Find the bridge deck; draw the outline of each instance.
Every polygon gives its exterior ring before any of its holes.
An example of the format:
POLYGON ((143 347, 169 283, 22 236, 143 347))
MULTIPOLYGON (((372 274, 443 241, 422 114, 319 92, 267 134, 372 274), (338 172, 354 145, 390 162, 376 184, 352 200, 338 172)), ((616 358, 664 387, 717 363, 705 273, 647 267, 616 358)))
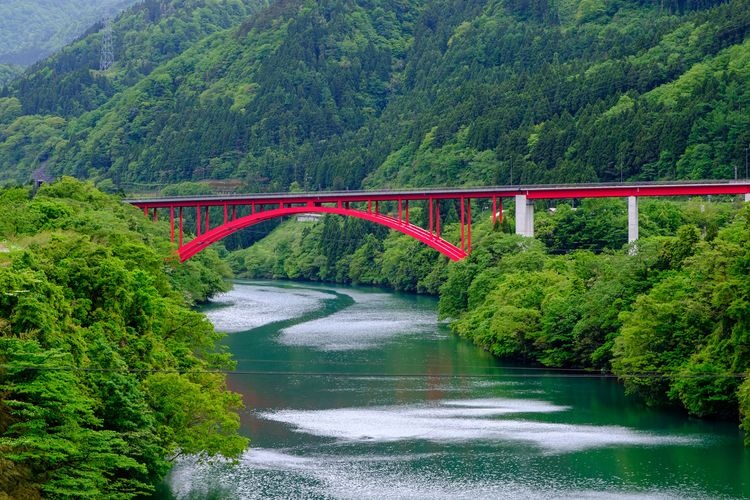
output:
POLYGON ((579 184, 557 185, 525 185, 459 188, 431 188, 387 190, 329 191, 281 193, 225 194, 214 195, 132 198, 123 201, 137 206, 162 207, 181 205, 199 204, 204 206, 245 204, 250 203, 334 203, 339 201, 350 202, 444 199, 454 199, 464 197, 468 199, 512 197, 518 195, 524 195, 529 199, 558 199, 603 197, 733 195, 750 193, 750 180, 732 181, 664 182, 579 184))

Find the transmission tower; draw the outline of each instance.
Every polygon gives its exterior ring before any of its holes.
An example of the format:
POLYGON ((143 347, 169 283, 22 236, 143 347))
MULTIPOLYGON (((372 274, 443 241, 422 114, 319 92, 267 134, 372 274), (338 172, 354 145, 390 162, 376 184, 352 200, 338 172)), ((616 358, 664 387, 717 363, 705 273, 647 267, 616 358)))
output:
POLYGON ((111 16, 107 16, 104 21, 104 26, 102 32, 100 63, 100 70, 105 71, 111 67, 114 62, 112 27, 112 20, 111 16))
POLYGON ((160 16, 162 19, 167 17, 173 13, 174 12, 174 8, 173 7, 169 1, 165 1, 160 4, 160 16))

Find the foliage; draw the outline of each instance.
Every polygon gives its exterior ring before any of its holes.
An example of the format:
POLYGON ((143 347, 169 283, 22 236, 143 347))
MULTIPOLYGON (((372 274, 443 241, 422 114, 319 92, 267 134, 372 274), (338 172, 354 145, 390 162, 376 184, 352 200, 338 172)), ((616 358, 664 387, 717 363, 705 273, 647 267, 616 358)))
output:
POLYGON ((233 366, 229 356, 216 347, 218 336, 204 316, 187 308, 192 302, 226 289, 216 254, 212 252, 184 267, 174 260, 172 246, 161 235, 167 232, 146 219, 139 211, 91 187, 67 178, 42 188, 33 199, 26 188, 11 188, 0 191, 0 207, 6 216, 0 226, 3 253, 0 274, 0 442, 2 460, 1 489, 13 496, 67 498, 137 497, 152 491, 179 452, 237 457, 247 444, 238 434, 240 397, 225 390, 224 376, 213 372, 233 366))
POLYGON ((0 64, 0 87, 5 85, 18 76, 23 72, 23 68, 19 66, 11 64, 0 64))
MULTIPOLYGON (((48 128, 51 116, 63 117, 52 141, 47 133, 30 134, 22 146, 16 133, 0 133, 0 145, 14 154, 0 155, 0 167, 19 178, 44 161, 53 172, 111 181, 117 186, 233 178, 252 190, 285 190, 294 185, 305 189, 440 185, 719 178, 742 176, 746 149, 750 141, 748 66, 750 21, 748 0, 659 3, 623 0, 612 2, 459 0, 278 1, 202 0, 160 2, 149 0, 133 7, 116 20, 117 64, 104 75, 97 71, 99 26, 54 57, 35 66, 6 92, 21 101, 27 128, 48 128)), ((570 217, 569 224, 587 223, 570 217)))
POLYGON ((740 387, 739 391, 739 395, 741 418, 741 427, 746 431, 745 440, 745 444, 750 446, 750 377, 747 377, 740 387))
POLYGON ((258 6, 264 4, 262 0, 147 0, 138 2, 120 1, 121 6, 133 5, 112 20, 112 32, 114 65, 105 72, 99 72, 103 23, 95 18, 91 19, 85 27, 91 26, 82 37, 47 59, 31 66, 23 78, 13 81, 10 86, 14 94, 22 100, 25 114, 53 114, 68 118, 99 107, 118 92, 134 85, 160 65, 186 50, 194 43, 206 36, 238 23, 258 6))
MULTIPOLYGON (((695 416, 735 418, 740 410, 746 431, 750 407, 745 379, 750 368, 750 351, 748 347, 750 299, 749 265, 750 257, 750 208, 745 207, 714 234, 692 225, 678 226, 675 236, 652 236, 638 240, 636 251, 593 253, 581 250, 555 257, 535 247, 525 248, 518 244, 524 239, 499 233, 483 239, 473 254, 463 262, 449 267, 447 279, 441 289, 439 310, 442 315, 454 318, 451 328, 499 357, 537 362, 547 366, 610 369, 623 380, 627 391, 642 396, 648 404, 679 405, 695 416)), ((547 221, 553 232, 563 230, 571 216, 569 209, 555 212, 547 221)), ((681 222, 696 217, 690 204, 683 204, 681 211, 663 210, 681 222)), ((710 209, 723 221, 723 209, 710 209)), ((717 219, 712 219, 707 226, 717 225, 717 219)), ((609 220, 606 211, 601 220, 609 220)))
MULTIPOLYGON (((714 240, 693 246, 691 254, 672 262, 669 274, 649 292, 636 299, 632 313, 622 313, 623 328, 615 346, 615 372, 624 377, 628 391, 644 394, 649 401, 677 400, 694 415, 735 415, 737 411, 737 391, 742 379, 737 377, 750 369, 750 352, 747 346, 750 325, 748 314, 750 303, 750 281, 748 277, 748 264, 750 257, 750 210, 746 207, 733 223, 721 230, 714 240), (657 378, 633 376, 641 373, 653 373, 657 378)), ((670 247, 679 254, 680 240, 691 240, 695 235, 682 231, 670 247)))
POLYGON ((21 115, 20 104, 16 98, 0 98, 0 162, 8 166, 4 170, 0 178, 10 184, 26 183, 30 180, 32 172, 41 165, 45 164, 50 155, 60 146, 64 144, 63 133, 66 126, 66 121, 60 117, 50 116, 21 115))
MULTIPOLYGON (((269 3, 234 0, 195 0, 187 2, 145 2, 117 18, 115 31, 129 42, 108 74, 96 73, 98 26, 58 56, 39 64, 9 87, 0 101, 0 170, 4 179, 24 180, 37 167, 92 179, 111 190, 134 185, 235 178, 248 190, 306 189, 727 178, 742 175, 750 136, 750 0, 648 2, 644 1, 388 0, 288 0, 269 3)), ((621 200, 591 200, 578 205, 537 206, 538 241, 507 235, 508 220, 496 227, 476 222, 472 257, 455 266, 404 236, 359 221, 326 217, 319 223, 285 222, 261 243, 227 258, 236 272, 253 277, 282 277, 382 285, 396 289, 441 294, 440 314, 453 320, 456 331, 501 356, 536 361, 545 365, 616 370, 628 389, 652 403, 678 404, 700 416, 750 414, 747 389, 737 392, 747 370, 746 213, 697 200, 679 204, 643 201, 640 242, 625 250, 625 214, 621 200)), ((100 271, 122 285, 165 293, 173 286, 202 297, 219 287, 220 277, 161 269, 161 255, 97 233, 97 240, 77 240, 69 231, 94 227, 63 202, 43 197, 27 210, 13 212, 0 225, 9 234, 39 234, 22 243, 51 249, 48 260, 28 263, 29 272, 55 276, 39 297, 19 298, 17 329, 30 329, 45 342, 66 341, 77 363, 86 349, 56 328, 60 317, 83 329, 111 291, 95 280, 82 281, 93 292, 76 297, 64 291, 78 278, 53 270, 52 259, 95 262, 100 239, 114 245, 112 255, 125 263, 100 271), (150 269, 145 275, 130 270, 135 265, 150 269)), ((159 303, 149 293, 117 299, 130 321, 113 332, 155 328, 159 303)), ((145 341, 123 345, 123 363, 139 363, 153 345, 145 341)), ((458 241, 456 206, 441 206, 443 233, 458 241)), ((252 241, 271 227, 256 227, 227 243, 233 248, 252 241)), ((138 382, 145 394, 168 394, 160 378, 138 382)), ((179 407, 163 407, 156 413, 164 419, 184 420, 179 407)), ((413 219, 423 223, 427 211, 412 206, 413 219)), ((161 447, 170 433, 155 428, 161 447)), ((186 192, 202 187, 186 183, 175 189, 186 192)), ((180 381, 189 394, 195 380, 180 381)), ((154 362, 170 358, 160 351, 154 362)))

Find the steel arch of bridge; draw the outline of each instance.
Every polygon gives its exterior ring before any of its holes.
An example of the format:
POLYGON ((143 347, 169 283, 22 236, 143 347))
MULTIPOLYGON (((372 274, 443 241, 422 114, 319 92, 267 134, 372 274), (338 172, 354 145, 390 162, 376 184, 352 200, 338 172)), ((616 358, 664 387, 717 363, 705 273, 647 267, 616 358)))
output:
POLYGON ((469 254, 439 236, 411 223, 383 214, 348 208, 317 206, 292 206, 261 211, 229 221, 204 233, 182 246, 178 250, 181 262, 187 260, 212 244, 239 230, 274 218, 311 213, 331 214, 354 217, 380 224, 410 236, 431 247, 454 261, 461 260, 469 254))
POLYGON ((179 198, 144 200, 125 200, 126 202, 142 208, 145 215, 157 222, 159 209, 168 209, 169 213, 171 242, 178 244, 178 255, 181 262, 186 261, 212 244, 244 228, 275 218, 305 214, 332 214, 358 218, 382 225, 407 235, 429 246, 454 261, 464 259, 471 250, 471 202, 463 197, 459 197, 461 216, 460 247, 444 239, 441 235, 439 198, 428 198, 429 228, 425 229, 411 222, 409 200, 356 200, 360 203, 366 203, 366 209, 351 208, 351 201, 301 201, 297 198, 284 200, 262 198, 249 200, 237 199, 227 200, 201 197, 197 198, 179 198), (184 244, 184 217, 186 208, 195 210, 196 227, 195 238, 184 244), (210 217, 210 208, 219 206, 223 208, 223 223, 211 228, 210 217), (397 205, 397 217, 380 212, 380 201, 395 201, 397 205), (238 216, 238 209, 249 209, 251 214, 238 216))
POLYGON ((502 220, 502 198, 516 198, 516 233, 533 236, 533 200, 614 197, 629 197, 633 202, 634 212, 628 215, 635 221, 637 238, 637 198, 647 196, 692 196, 745 194, 745 201, 750 200, 750 180, 736 181, 707 181, 656 183, 633 183, 446 188, 411 190, 252 194, 133 199, 123 201, 143 209, 145 215, 158 220, 158 210, 168 210, 171 241, 177 243, 180 261, 184 262, 212 244, 239 230, 270 219, 307 213, 332 214, 355 217, 385 226, 421 241, 454 261, 461 260, 471 252, 472 200, 491 200, 493 223, 502 220), (440 199, 458 202, 460 222, 460 242, 454 244, 441 237, 440 199), (423 228, 411 223, 409 202, 426 202, 428 228, 423 228), (184 219, 185 209, 195 211, 195 238, 185 243, 184 219), (216 207, 223 207, 223 222, 211 228, 210 209, 216 207), (390 203, 391 213, 381 211, 380 203, 390 203))

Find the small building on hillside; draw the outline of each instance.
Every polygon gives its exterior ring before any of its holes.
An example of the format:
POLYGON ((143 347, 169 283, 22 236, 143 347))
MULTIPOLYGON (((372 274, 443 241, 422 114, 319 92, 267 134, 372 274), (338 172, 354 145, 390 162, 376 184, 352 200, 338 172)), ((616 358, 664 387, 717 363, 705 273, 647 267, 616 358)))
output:
POLYGON ((296 220, 298 222, 317 222, 321 220, 322 216, 322 214, 310 213, 303 213, 305 214, 301 214, 297 215, 296 220))
POLYGON ((47 170, 45 166, 41 166, 32 173, 31 179, 33 183, 33 187, 34 193, 43 184, 47 183, 51 183, 54 179, 47 170))

